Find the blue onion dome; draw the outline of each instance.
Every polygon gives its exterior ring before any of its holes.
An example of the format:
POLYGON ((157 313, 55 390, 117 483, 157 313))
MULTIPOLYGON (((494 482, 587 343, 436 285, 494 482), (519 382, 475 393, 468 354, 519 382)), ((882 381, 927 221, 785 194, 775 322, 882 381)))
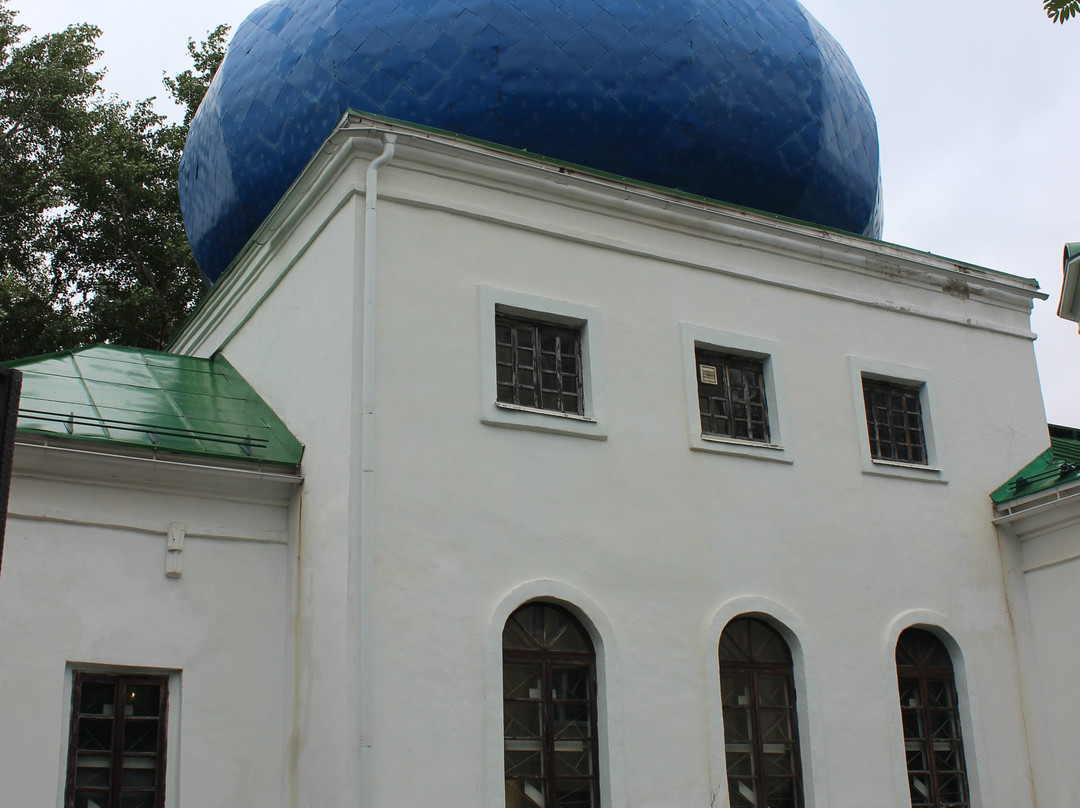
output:
POLYGON ((469 136, 635 180, 877 238, 882 226, 877 131, 869 99, 847 56, 827 31, 795 0, 273 0, 257 9, 241 24, 190 128, 180 170, 180 197, 189 239, 202 272, 212 282, 224 271, 349 108, 469 136))

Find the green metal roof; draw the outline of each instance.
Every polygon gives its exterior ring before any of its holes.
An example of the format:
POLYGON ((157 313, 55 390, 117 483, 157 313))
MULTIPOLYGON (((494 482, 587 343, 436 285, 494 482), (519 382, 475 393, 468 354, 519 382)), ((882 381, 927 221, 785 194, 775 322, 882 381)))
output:
POLYGON ((24 373, 17 429, 24 433, 117 444, 162 452, 237 460, 299 465, 304 448, 258 394, 221 355, 206 359, 107 345, 99 345, 6 363, 24 373))
POLYGON ((1051 446, 990 495, 995 504, 1002 504, 1018 498, 1053 488, 1066 483, 1080 480, 1080 430, 1050 424, 1049 429, 1051 446))

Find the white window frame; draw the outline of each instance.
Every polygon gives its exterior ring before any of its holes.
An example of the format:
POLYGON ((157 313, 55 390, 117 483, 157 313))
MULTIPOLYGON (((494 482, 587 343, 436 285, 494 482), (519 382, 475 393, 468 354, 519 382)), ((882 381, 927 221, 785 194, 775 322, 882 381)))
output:
POLYGON ((786 403, 782 351, 779 344, 773 341, 686 323, 680 323, 684 363, 684 374, 689 445, 692 450, 740 456, 791 464, 795 459, 787 442, 786 403), (768 443, 702 433, 699 407, 696 352, 700 349, 761 360, 765 385, 766 405, 770 439, 768 443))
POLYGON ((936 387, 936 381, 931 371, 862 357, 849 356, 849 370, 863 474, 909 479, 944 484, 948 482, 943 469, 941 445, 934 432, 932 413, 932 392, 936 387), (887 382, 918 389, 919 394, 927 463, 920 464, 872 458, 865 407, 863 377, 871 380, 887 382))
POLYGON ((606 413, 603 392, 601 360, 601 318, 599 309, 592 306, 499 289, 479 285, 481 352, 481 422, 490 425, 603 440, 607 438, 606 413), (581 415, 499 402, 497 398, 495 342, 495 325, 496 313, 577 329, 581 336, 581 360, 583 411, 581 415))

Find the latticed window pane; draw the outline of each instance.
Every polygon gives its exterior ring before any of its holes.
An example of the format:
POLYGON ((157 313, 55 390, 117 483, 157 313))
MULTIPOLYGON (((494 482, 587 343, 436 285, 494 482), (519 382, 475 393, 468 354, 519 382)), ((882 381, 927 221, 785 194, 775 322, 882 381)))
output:
POLYGON ((598 746, 596 727, 596 663, 592 642, 582 625, 564 608, 539 601, 522 607, 510 616, 503 631, 506 806, 510 808, 599 808, 598 746))
POLYGON ((584 414, 581 353, 581 330, 504 315, 498 315, 495 328, 497 400, 502 403, 579 415, 584 414))
POLYGON ((697 381, 702 434, 764 442, 769 442, 768 411, 765 388, 763 360, 714 352, 698 348, 696 352, 697 381))
POLYGON ((901 385, 896 383, 863 378, 864 402, 871 456, 876 459, 919 464, 927 464, 926 442, 923 425, 920 388, 901 385))
POLYGON ((899 691, 912 808, 969 808, 970 804, 965 770, 960 721, 952 662, 945 645, 932 633, 923 629, 911 628, 901 634, 897 644, 896 656, 899 691))
POLYGON ((719 653, 729 796, 731 806, 752 806, 756 808, 802 808, 802 787, 793 668, 790 651, 782 636, 764 621, 750 617, 739 617, 728 624, 721 637, 719 653))
POLYGON ((159 676, 116 675, 82 672, 74 675, 68 770, 65 800, 66 808, 159 808, 164 804, 165 744, 165 723, 167 699, 167 678, 159 676))

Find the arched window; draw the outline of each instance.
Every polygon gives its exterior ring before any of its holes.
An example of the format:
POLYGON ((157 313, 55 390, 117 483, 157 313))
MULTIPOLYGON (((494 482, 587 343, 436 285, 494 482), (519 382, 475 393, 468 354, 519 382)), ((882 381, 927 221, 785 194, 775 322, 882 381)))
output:
POLYGON ((803 796, 792 657, 786 642, 777 631, 761 619, 746 616, 734 619, 725 627, 720 640, 719 655, 729 799, 731 808, 802 808, 803 796))
POLYGON ((896 648, 896 662, 911 802, 912 808, 969 808, 970 804, 952 660, 944 644, 933 634, 925 629, 909 628, 900 635, 896 648))
POLYGON ((595 652, 589 636, 578 620, 565 608, 545 602, 531 602, 519 608, 508 618, 503 634, 504 688, 504 751, 507 808, 600 808, 599 798, 595 652))

